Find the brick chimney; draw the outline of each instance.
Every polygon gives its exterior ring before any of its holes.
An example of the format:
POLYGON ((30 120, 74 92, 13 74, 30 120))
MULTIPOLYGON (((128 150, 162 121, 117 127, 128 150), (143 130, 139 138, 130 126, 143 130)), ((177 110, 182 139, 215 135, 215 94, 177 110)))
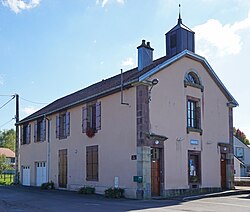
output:
POLYGON ((154 49, 150 47, 150 42, 145 43, 147 42, 144 40, 142 40, 142 44, 141 45, 137 47, 138 51, 138 71, 140 71, 142 70, 153 62, 153 51, 154 49))

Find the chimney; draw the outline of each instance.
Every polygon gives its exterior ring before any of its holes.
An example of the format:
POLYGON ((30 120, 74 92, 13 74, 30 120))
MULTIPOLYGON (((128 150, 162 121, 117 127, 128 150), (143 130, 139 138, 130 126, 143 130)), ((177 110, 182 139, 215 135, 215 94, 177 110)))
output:
POLYGON ((142 44, 141 45, 137 47, 138 51, 138 71, 140 71, 142 70, 149 65, 152 64, 153 60, 153 51, 154 49, 150 47, 150 42, 145 43, 147 42, 144 40, 142 40, 142 44))

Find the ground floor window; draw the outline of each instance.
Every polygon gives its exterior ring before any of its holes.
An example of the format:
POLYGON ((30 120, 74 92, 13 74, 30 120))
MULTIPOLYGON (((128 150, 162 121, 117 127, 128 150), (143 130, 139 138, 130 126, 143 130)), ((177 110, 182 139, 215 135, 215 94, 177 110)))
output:
POLYGON ((98 146, 96 145, 94 146, 90 146, 86 147, 86 179, 90 181, 98 181, 98 146))
POLYGON ((189 184, 197 184, 201 183, 201 169, 200 152, 196 151, 188 151, 188 172, 189 184))

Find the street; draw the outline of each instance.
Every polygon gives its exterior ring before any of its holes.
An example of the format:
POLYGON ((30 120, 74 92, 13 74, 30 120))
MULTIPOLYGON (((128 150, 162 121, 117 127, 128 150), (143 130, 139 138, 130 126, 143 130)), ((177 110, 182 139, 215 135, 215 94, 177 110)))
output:
POLYGON ((68 211, 113 211, 170 211, 195 211, 199 212, 203 211, 228 212, 241 212, 250 212, 250 194, 233 195, 224 197, 213 197, 193 200, 185 201, 183 199, 163 200, 148 200, 108 199, 98 195, 80 195, 75 192, 52 190, 42 190, 38 188, 16 186, 18 187, 10 186, 8 187, 4 186, 0 186, 0 212, 19 211, 61 211, 59 212, 68 211))

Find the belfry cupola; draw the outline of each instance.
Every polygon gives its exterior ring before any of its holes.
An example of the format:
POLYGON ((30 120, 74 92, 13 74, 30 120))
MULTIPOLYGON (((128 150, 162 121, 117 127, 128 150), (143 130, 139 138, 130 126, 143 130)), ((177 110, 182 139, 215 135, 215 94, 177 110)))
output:
POLYGON ((170 31, 165 34, 166 38, 166 54, 169 58, 181 52, 186 49, 190 51, 195 52, 195 40, 194 38, 195 32, 194 32, 189 28, 182 23, 181 15, 180 10, 180 3, 179 6, 179 16, 178 20, 177 25, 170 30, 170 31))

